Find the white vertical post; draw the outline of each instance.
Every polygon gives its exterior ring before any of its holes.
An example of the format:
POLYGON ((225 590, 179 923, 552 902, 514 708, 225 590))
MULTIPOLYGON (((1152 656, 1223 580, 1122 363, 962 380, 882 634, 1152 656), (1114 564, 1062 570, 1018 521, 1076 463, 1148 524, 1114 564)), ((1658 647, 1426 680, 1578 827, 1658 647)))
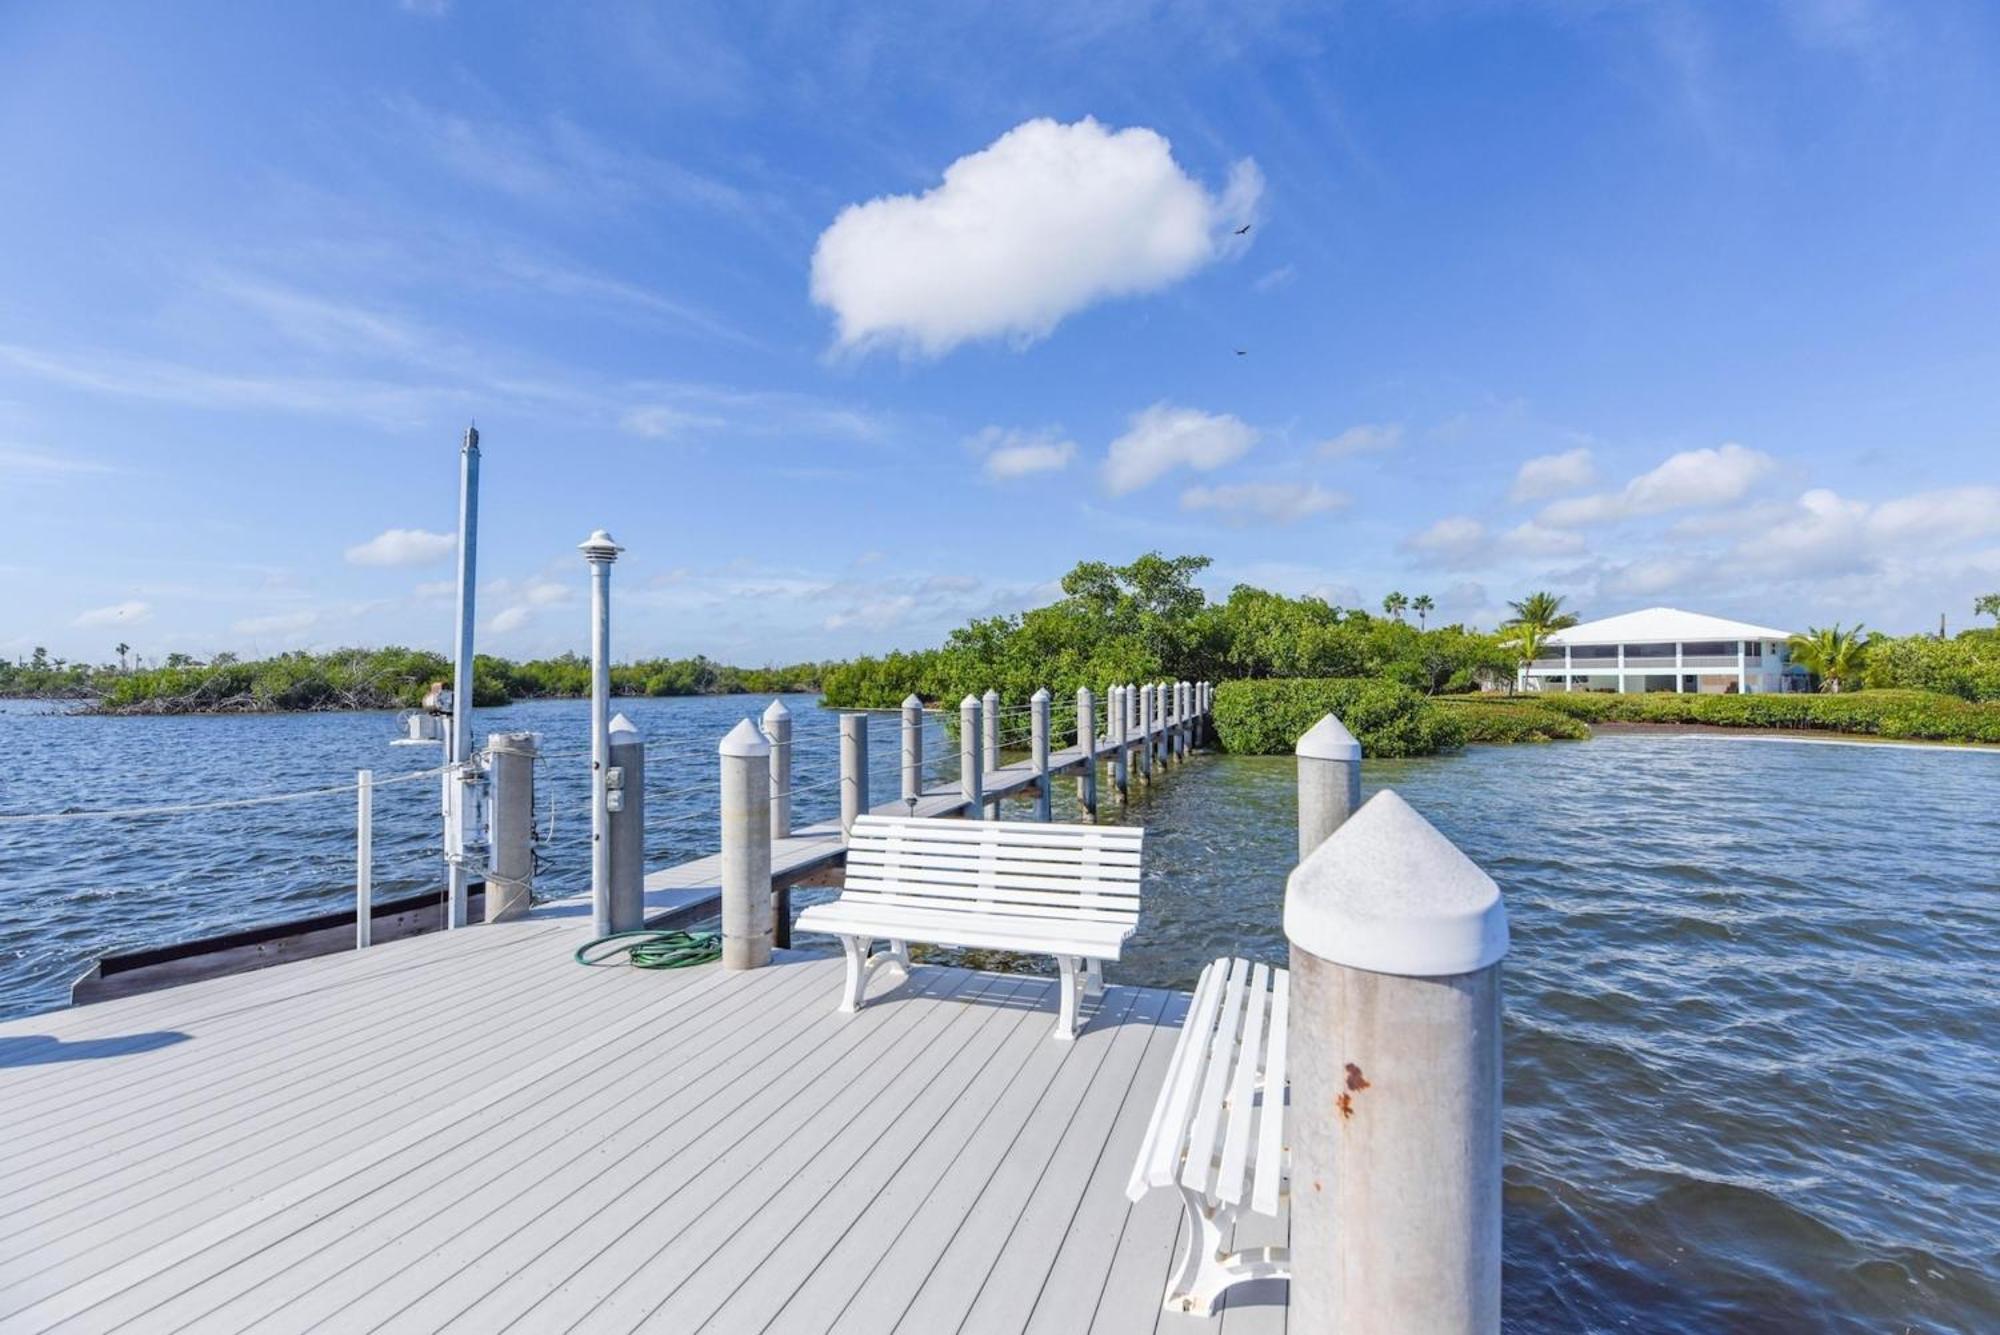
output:
POLYGON ((372 942, 372 862, 373 772, 368 769, 357 770, 356 881, 356 948, 367 948, 372 942))
POLYGON ((1625 645, 1621 642, 1617 647, 1617 657, 1616 661, 1617 673, 1617 693, 1626 693, 1626 666, 1625 645))
MULTIPOLYGON (((840 783, 841 805, 840 826, 843 843, 848 842, 855 819, 869 810, 869 794, 868 715, 864 713, 843 713, 840 717, 840 783)), ((917 722, 920 729, 921 715, 917 722)))
POLYGON ((1052 820, 1052 781, 1049 758, 1050 709, 1051 696, 1046 688, 1038 688, 1031 700, 1031 761, 1036 780, 1036 819, 1045 822, 1052 820))
MULTIPOLYGON (((997 690, 989 689, 981 697, 983 733, 982 774, 988 776, 995 774, 1001 768, 1001 700, 997 690)), ((988 802, 985 813, 987 819, 998 819, 1000 815, 1000 800, 996 797, 988 802)))
POLYGON ((1746 647, 1745 642, 1739 639, 1737 643, 1737 660, 1738 694, 1747 694, 1747 676, 1746 647))
POLYGON ((643 738, 633 723, 622 712, 608 721, 606 733, 608 767, 605 772, 606 846, 608 853, 608 920, 610 932, 637 931, 644 927, 645 750, 643 738))
POLYGON ((981 820, 983 813, 980 726, 982 708, 978 698, 967 694, 960 704, 960 788, 965 802, 964 819, 981 820))
POLYGON ((770 961, 773 931, 771 842, 767 808, 769 796, 769 744, 752 720, 744 718, 718 746, 721 759, 720 819, 721 823, 720 881, 724 969, 737 970, 761 967, 770 961))
POLYGON ((921 795, 923 759, 923 708, 920 699, 912 693, 901 704, 901 798, 907 804, 913 805, 921 795))
POLYGON ((591 688, 592 784, 591 813, 593 934, 600 937, 612 933, 609 825, 607 802, 609 758, 609 570, 622 550, 602 528, 578 545, 590 567, 592 579, 591 630, 591 688))
POLYGON ((1113 783, 1121 804, 1129 799, 1128 749, 1129 745, 1129 686, 1115 685, 1110 688, 1108 716, 1112 749, 1113 783))
POLYGON ((763 714, 763 731, 771 746, 769 765, 771 792, 769 807, 770 832, 773 840, 789 837, 792 831, 792 811, 793 717, 782 701, 774 699, 763 714))
POLYGON ((1078 798, 1084 809, 1094 817, 1097 811, 1098 759, 1095 697, 1090 687, 1078 687, 1076 698, 1077 734, 1083 757, 1083 766, 1078 782, 1078 798))
POLYGON ((1296 744, 1299 855, 1302 862, 1361 806, 1360 791, 1362 752, 1359 743, 1335 716, 1327 713, 1296 744))
POLYGON ((1475 1335, 1500 1329, 1502 1144, 1500 964, 1508 948, 1507 915, 1494 882, 1394 792, 1381 791, 1305 859, 1288 879, 1283 922, 1290 945, 1290 1053, 1292 1182, 1290 1319, 1300 1330, 1419 1331, 1475 1335))
POLYGON ((1140 720, 1139 749, 1140 779, 1148 784, 1152 782, 1154 714, 1156 687, 1150 683, 1138 687, 1140 720))
POLYGON ((523 916, 532 905, 534 861, 534 768, 538 748, 536 734, 523 732, 491 732, 486 741, 489 775, 489 832, 482 920, 491 923, 523 916))
POLYGON ((445 926, 449 929, 467 926, 473 791, 471 729, 474 689, 475 619, 479 475, 480 455, 477 429, 469 425, 462 440, 461 463, 453 689, 451 720, 445 750, 444 796, 444 847, 448 874, 445 926))

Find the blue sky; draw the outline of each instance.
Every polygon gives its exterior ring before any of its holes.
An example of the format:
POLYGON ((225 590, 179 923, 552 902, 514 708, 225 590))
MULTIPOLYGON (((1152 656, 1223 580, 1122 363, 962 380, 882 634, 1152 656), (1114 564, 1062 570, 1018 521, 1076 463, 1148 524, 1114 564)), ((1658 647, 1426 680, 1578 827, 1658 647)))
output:
POLYGON ((1547 586, 1590 616, 1664 603, 1790 626, 1858 618, 1895 631, 1969 620, 1972 595, 2000 586, 2000 17, 1976 3, 1575 3, 562 6, 355 1, 293 6, 17 4, 0 18, 0 650, 106 658, 121 639, 148 655, 390 642, 446 645, 457 435, 475 417, 485 446, 480 647, 517 656, 585 645, 583 536, 602 525, 629 548, 615 575, 617 650, 766 662, 932 643, 967 616, 1033 605, 1077 559, 1205 552, 1217 594, 1239 580, 1373 606, 1388 589, 1431 593, 1445 616, 1491 625, 1507 598, 1547 586))

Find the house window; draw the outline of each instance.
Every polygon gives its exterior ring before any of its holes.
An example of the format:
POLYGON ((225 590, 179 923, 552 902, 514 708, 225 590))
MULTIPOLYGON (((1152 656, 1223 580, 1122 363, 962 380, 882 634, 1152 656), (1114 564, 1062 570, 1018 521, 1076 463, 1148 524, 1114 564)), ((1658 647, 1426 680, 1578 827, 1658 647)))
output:
POLYGON ((1748 663, 1761 664, 1763 649, 1763 642, 1744 642, 1744 655, 1748 663))

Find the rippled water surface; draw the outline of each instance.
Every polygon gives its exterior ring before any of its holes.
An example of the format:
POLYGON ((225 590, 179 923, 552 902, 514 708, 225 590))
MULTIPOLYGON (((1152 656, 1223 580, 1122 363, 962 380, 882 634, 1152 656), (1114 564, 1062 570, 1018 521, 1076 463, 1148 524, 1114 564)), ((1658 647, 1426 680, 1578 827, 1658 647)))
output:
MULTIPOLYGON (((1506 894, 1514 935, 1506 969, 1507 1325, 1532 1331, 2000 1330, 2000 755, 1647 736, 1368 764, 1367 787, 1393 786, 1496 877, 1506 894)), ((154 942, 350 902, 352 793, 282 807, 115 822, 0 824, 0 1015, 60 1005, 69 979, 106 946, 154 942)), ((387 747, 389 715, 171 719, 74 719, 0 704, 0 813, 199 800, 315 787, 369 765, 383 775, 433 764, 434 751, 387 747)), ((1292 762, 1200 756, 1136 799, 1124 817, 1150 827, 1146 919, 1115 980, 1187 987, 1205 960, 1231 951, 1281 961, 1280 903, 1295 844, 1292 762)), ((714 849, 715 741, 762 699, 621 701, 648 736, 649 849, 654 862, 714 849)), ((436 883, 434 779, 383 789, 376 821, 385 892, 436 883)), ((544 765, 540 819, 555 818, 539 889, 576 890, 587 882, 581 763, 573 754, 544 765)), ((796 698, 802 819, 832 813, 835 721, 796 698)), ((585 706, 563 701, 482 712, 479 727, 540 730, 554 753, 582 748, 585 706)), ((893 719, 872 728, 877 800, 895 788, 893 719)), ((933 777, 952 772, 932 729, 933 777)), ((1058 819, 1075 814, 1067 781, 1058 789, 1058 819)))

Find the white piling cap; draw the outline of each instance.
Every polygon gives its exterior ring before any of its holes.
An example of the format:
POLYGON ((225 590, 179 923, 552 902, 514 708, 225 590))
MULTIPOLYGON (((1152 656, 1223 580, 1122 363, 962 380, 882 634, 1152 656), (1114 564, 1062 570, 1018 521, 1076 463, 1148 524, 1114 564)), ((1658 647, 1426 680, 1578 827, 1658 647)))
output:
POLYGON ((770 744, 754 721, 746 717, 723 739, 718 748, 719 754, 725 757, 767 757, 770 753, 770 744))
POLYGON ((922 700, 912 692, 902 702, 902 708, 906 710, 914 709, 921 711, 922 707, 922 700))
POLYGON ((607 736, 612 740, 612 744, 618 744, 617 739, 622 735, 628 735, 634 742, 640 738, 639 731, 631 720, 621 712, 611 719, 607 728, 607 736))
POLYGON ((1044 687, 1037 690, 1031 698, 1031 703, 1046 703, 1051 699, 1050 692, 1044 687))
POLYGON ((998 702, 1000 696, 996 689, 990 688, 983 693, 983 699, 998 702))
POLYGON ((979 708, 980 702, 977 697, 969 694, 961 701, 961 710, 974 709, 979 708))
POLYGON ((1359 743, 1337 717, 1329 712, 1300 739, 1295 748, 1296 755, 1301 758, 1358 763, 1363 758, 1359 743))
POLYGON ((601 562, 607 564, 614 562, 624 549, 614 541, 604 529, 597 529, 579 547, 587 561, 594 563, 601 562))
POLYGON ((774 699, 764 712, 763 718, 768 722, 787 719, 791 718, 791 713, 782 700, 774 699))
POLYGON ((1331 963, 1405 977, 1435 977, 1475 972, 1503 958, 1509 947, 1507 916, 1494 880, 1392 790, 1383 790, 1370 799, 1293 871, 1287 883, 1283 922, 1290 943, 1331 963))

